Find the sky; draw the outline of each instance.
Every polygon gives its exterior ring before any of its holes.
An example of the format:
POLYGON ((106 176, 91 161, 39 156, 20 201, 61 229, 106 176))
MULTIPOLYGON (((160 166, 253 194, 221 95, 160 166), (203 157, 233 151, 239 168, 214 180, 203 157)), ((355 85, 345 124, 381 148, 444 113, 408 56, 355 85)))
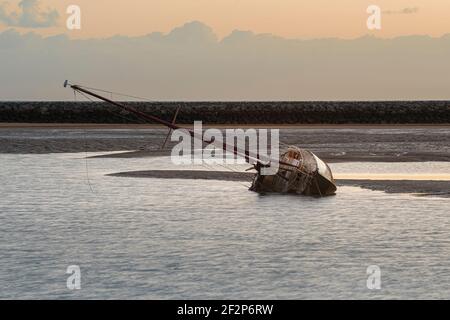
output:
POLYGON ((59 88, 66 77, 75 82, 151 98, 155 100, 337 100, 450 99, 450 0, 307 0, 21 0, 0 1, 0 100, 62 100, 73 99, 72 94, 59 88), (73 3, 81 7, 81 30, 67 30, 66 25, 66 8, 73 3), (368 30, 366 23, 369 14, 365 11, 369 5, 379 5, 381 12, 381 30, 368 30))
MULTIPOLYGON (((269 33, 287 38, 300 38, 304 39, 329 37, 354 38, 368 33, 373 33, 380 37, 391 37, 403 35, 422 34, 440 36, 450 31, 450 1, 445 0, 286 0, 40 0, 40 6, 44 11, 53 8, 60 14, 56 26, 39 30, 43 34, 52 34, 66 32, 75 37, 107 37, 118 34, 130 36, 142 35, 156 31, 168 32, 175 27, 190 21, 200 21, 212 27, 220 39, 236 29, 243 30, 250 30, 256 33, 269 33), (79 5, 82 12, 82 30, 69 32, 65 29, 66 9, 71 4, 79 5), (367 14, 366 10, 368 5, 379 5, 383 12, 382 29, 374 32, 369 32, 366 27, 367 14)), ((9 6, 5 6, 5 11, 13 11, 21 0, 0 0, 0 3, 10 2, 9 6)), ((0 23, 0 31, 8 27, 0 23)))

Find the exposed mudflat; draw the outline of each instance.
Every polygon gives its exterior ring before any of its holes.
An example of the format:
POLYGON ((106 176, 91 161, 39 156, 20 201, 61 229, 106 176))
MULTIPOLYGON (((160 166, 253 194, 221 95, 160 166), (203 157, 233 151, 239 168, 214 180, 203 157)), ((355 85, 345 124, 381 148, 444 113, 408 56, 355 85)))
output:
POLYGON ((337 180, 338 185, 357 186, 367 189, 383 191, 389 193, 411 193, 420 196, 435 196, 450 198, 450 181, 438 181, 416 180, 337 180))
POLYGON ((218 171, 190 170, 149 170, 147 171, 138 171, 122 172, 111 174, 108 176, 125 177, 148 178, 175 179, 194 179, 209 180, 232 181, 251 181, 255 174, 250 172, 240 172, 218 171))
MULTIPOLYGON (((280 127, 280 140, 283 148, 287 145, 295 145, 311 150, 327 162, 346 162, 350 161, 387 162, 450 161, 450 126, 431 126, 415 127, 403 126, 387 127, 383 126, 331 127, 325 125, 312 127, 280 127)), ((93 152, 121 151, 122 153, 104 155, 108 157, 133 158, 138 157, 169 156, 173 144, 169 143, 164 150, 159 149, 167 134, 167 129, 156 128, 144 129, 132 126, 116 129, 89 126, 73 128, 31 128, 27 126, 5 127, 0 127, 0 152, 20 154, 35 153, 39 154, 54 153, 93 152)), ((272 125, 267 127, 272 128, 277 127, 272 125)))
MULTIPOLYGON (((357 186, 368 189, 375 190, 384 191, 388 193, 410 193, 418 195, 429 196, 450 197, 450 181, 405 180, 351 180, 344 179, 336 181, 339 186, 357 186)), ((139 171, 123 172, 112 174, 109 176, 123 177, 146 178, 175 179, 192 179, 211 180, 234 181, 241 181, 250 182, 254 176, 254 173, 248 172, 207 171, 197 170, 151 170, 147 171, 139 171)))
MULTIPOLYGON (((310 127, 280 127, 281 149, 292 144, 311 150, 324 160, 331 163, 346 162, 450 162, 450 126, 418 126, 414 127, 406 126, 387 127, 383 126, 346 126, 332 127, 325 125, 310 127)), ((131 159, 136 158, 170 156, 170 151, 173 144, 169 143, 164 149, 160 148, 167 134, 167 129, 129 126, 118 128, 105 128, 104 126, 80 125, 76 127, 42 127, 34 128, 27 125, 0 126, 0 153, 27 154, 109 152, 103 155, 97 155, 96 158, 108 158, 131 159), (114 150, 118 153, 109 153, 114 150)), ((411 193, 425 195, 449 196, 450 181, 406 180, 356 180, 352 179, 337 180, 338 185, 352 185, 374 190, 381 190, 391 193, 411 193)), ((142 178, 146 177, 168 179, 195 179, 241 181, 250 181, 254 173, 195 171, 153 171, 118 172, 115 176, 137 177, 142 178)), ((264 127, 275 128, 276 124, 264 127)))

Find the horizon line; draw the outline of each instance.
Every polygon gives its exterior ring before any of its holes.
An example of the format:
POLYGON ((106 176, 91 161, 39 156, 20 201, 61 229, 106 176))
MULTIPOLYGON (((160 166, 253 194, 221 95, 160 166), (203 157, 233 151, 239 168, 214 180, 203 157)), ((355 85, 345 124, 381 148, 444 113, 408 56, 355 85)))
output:
POLYGON ((34 30, 26 30, 26 28, 16 27, 11 27, 7 26, 0 34, 8 32, 14 31, 21 35, 28 35, 30 34, 35 35, 43 39, 46 39, 63 36, 69 40, 108 40, 121 37, 130 39, 143 38, 155 35, 160 35, 164 37, 169 36, 173 31, 185 28, 190 25, 196 24, 209 29, 216 38, 216 42, 220 43, 231 36, 235 33, 249 33, 257 37, 270 37, 283 40, 292 41, 314 41, 329 40, 352 41, 368 38, 379 40, 395 40, 401 38, 416 37, 420 37, 434 39, 441 39, 450 36, 450 31, 444 33, 439 36, 435 36, 428 34, 408 34, 389 37, 384 37, 369 33, 361 34, 360 36, 352 37, 335 37, 331 36, 329 37, 307 38, 286 37, 270 33, 257 33, 251 30, 235 29, 225 36, 219 38, 212 27, 198 20, 192 20, 178 26, 174 26, 169 32, 153 31, 138 35, 125 35, 120 33, 105 37, 88 37, 84 38, 72 37, 66 32, 57 33, 50 35, 42 35, 34 30))

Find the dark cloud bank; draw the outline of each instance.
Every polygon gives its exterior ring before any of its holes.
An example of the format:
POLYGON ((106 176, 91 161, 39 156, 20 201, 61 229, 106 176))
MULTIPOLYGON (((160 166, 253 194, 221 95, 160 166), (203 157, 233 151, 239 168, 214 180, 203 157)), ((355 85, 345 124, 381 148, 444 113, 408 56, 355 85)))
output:
POLYGON ((70 91, 61 87, 65 78, 75 82, 148 97, 157 100, 327 100, 449 99, 450 95, 450 34, 435 39, 427 36, 410 36, 391 39, 379 39, 367 36, 352 40, 327 39, 315 40, 290 40, 266 34, 256 34, 246 31, 236 31, 219 41, 210 27, 198 22, 191 22, 167 34, 155 33, 140 37, 118 36, 106 39, 71 40, 65 35, 44 38, 32 33, 22 35, 12 29, 0 33, 0 100, 60 100, 73 99, 70 91))

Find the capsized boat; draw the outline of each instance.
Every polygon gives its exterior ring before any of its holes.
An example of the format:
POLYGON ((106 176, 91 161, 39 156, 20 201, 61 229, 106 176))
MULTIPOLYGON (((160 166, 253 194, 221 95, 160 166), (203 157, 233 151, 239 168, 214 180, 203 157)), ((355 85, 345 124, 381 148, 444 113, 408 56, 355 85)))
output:
POLYGON ((335 194, 337 188, 331 170, 327 164, 310 151, 293 146, 288 147, 286 152, 276 159, 258 154, 251 156, 249 150, 239 150, 237 147, 228 145, 224 142, 217 142, 204 139, 203 135, 198 136, 193 130, 179 126, 175 124, 176 114, 174 119, 170 122, 138 110, 129 105, 112 100, 92 91, 92 88, 85 87, 80 85, 72 84, 66 80, 63 87, 69 87, 75 91, 98 99, 120 108, 135 115, 144 120, 161 124, 167 127, 171 130, 182 129, 188 132, 194 139, 198 139, 209 144, 213 143, 224 150, 232 153, 245 159, 246 162, 252 164, 256 172, 250 190, 261 193, 275 192, 278 193, 288 193, 311 196, 327 196, 335 194), (262 175, 262 168, 272 167, 270 166, 278 161, 278 169, 275 174, 267 175, 262 175))
POLYGON ((285 153, 280 156, 279 169, 275 175, 262 175, 257 173, 250 188, 250 190, 262 193, 268 193, 272 192, 279 193, 289 193, 306 195, 311 196, 325 196, 334 195, 337 189, 330 167, 313 153, 307 150, 299 148, 295 146, 290 146, 285 153))

